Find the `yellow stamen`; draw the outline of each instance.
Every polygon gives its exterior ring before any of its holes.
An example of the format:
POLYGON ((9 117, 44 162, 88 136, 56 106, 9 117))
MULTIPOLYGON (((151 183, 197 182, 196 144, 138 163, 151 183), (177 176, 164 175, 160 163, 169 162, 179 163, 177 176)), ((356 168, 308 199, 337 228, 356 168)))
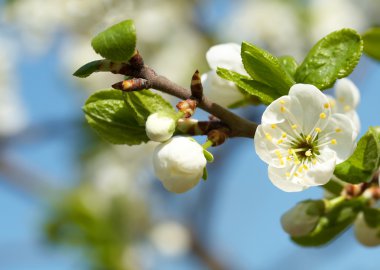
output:
POLYGON ((272 140, 272 136, 268 133, 265 133, 266 140, 267 139, 271 141, 272 140))
POLYGON ((345 105, 344 108, 345 113, 346 112, 351 110, 351 107, 349 105, 345 105))
POLYGON ((337 143, 336 139, 332 139, 331 142, 331 144, 336 145, 334 144, 338 144, 337 143))
POLYGON ((288 172, 285 173, 286 177, 290 177, 290 173, 288 172))
POLYGON ((281 106, 280 110, 281 112, 285 112, 286 110, 284 106, 281 106))
POLYGON ((318 133, 322 131, 321 129, 317 127, 316 129, 315 127, 315 131, 318 133))
POLYGON ((321 113, 319 117, 322 119, 324 119, 328 116, 324 113, 321 113))
POLYGON ((277 142, 277 144, 279 144, 283 143, 283 139, 279 139, 277 142))
POLYGON ((296 123, 295 125, 294 123, 291 127, 292 129, 296 129, 297 127, 296 123))
POLYGON ((273 129, 275 129, 277 127, 276 124, 272 124, 271 127, 273 129))
POLYGON ((330 103, 325 103, 324 105, 324 109, 325 107, 326 109, 330 107, 330 103))
POLYGON ((310 141, 311 137, 310 133, 309 135, 306 136, 306 141, 310 141))
POLYGON ((290 149, 291 153, 293 157, 295 165, 296 164, 300 164, 300 162, 297 156, 295 151, 293 150, 295 149, 290 149))
POLYGON ((308 170, 309 169, 307 165, 305 164, 303 164, 303 168, 306 170, 308 170))
POLYGON ((281 104, 285 104, 285 101, 284 100, 280 100, 279 103, 281 104))
POLYGON ((338 133, 342 131, 342 129, 338 128, 337 128, 334 130, 338 133))
POLYGON ((286 138, 287 137, 287 133, 283 132, 282 134, 282 138, 286 138))
POLYGON ((280 151, 278 150, 276 150, 275 153, 277 156, 280 162, 280 165, 284 165, 283 157, 280 151))

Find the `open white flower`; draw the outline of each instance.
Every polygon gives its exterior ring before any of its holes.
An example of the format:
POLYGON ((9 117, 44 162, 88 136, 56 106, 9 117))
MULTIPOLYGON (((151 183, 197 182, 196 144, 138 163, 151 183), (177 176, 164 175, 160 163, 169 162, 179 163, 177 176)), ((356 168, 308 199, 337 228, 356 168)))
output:
POLYGON ((228 106, 243 99, 244 97, 242 93, 238 89, 233 82, 228 81, 221 78, 216 74, 217 67, 220 67, 234 71, 242 74, 246 74, 242 62, 240 54, 241 46, 234 43, 228 43, 224 44, 221 44, 211 47, 206 54, 206 58, 209 65, 212 70, 202 75, 202 84, 206 95, 215 102, 223 106, 228 106))
POLYGON ((157 112, 159 113, 154 113, 150 115, 147 119, 146 124, 146 133, 149 138, 153 141, 162 142, 166 141, 171 138, 175 130, 175 122, 173 118, 166 115, 166 114, 157 112))
POLYGON ((336 164, 342 162, 350 156, 355 146, 356 133, 352 121, 346 116, 342 114, 332 114, 328 99, 319 89, 312 85, 302 84, 296 84, 289 90, 289 95, 280 97, 269 105, 263 114, 261 123, 258 127, 254 139, 256 151, 260 158, 269 165, 268 170, 269 177, 273 184, 279 188, 288 192, 301 191, 311 186, 322 185, 328 182, 332 176, 336 164))
POLYGON ((187 191, 197 185, 202 175, 207 162, 203 152, 203 147, 191 138, 181 136, 177 136, 157 146, 153 154, 153 164, 156 177, 160 180, 168 191, 176 193, 182 193, 187 191))
POLYGON ((330 101, 331 109, 332 113, 340 113, 344 114, 350 118, 353 122, 355 126, 358 134, 360 130, 360 120, 358 115, 356 111, 356 108, 360 101, 360 93, 358 89, 354 83, 350 79, 344 78, 337 81, 335 87, 335 93, 336 99, 329 95, 328 97, 330 101))

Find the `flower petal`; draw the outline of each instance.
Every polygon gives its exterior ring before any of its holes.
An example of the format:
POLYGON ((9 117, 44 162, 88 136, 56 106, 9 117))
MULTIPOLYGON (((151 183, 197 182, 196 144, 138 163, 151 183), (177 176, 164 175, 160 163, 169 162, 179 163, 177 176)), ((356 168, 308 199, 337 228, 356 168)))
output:
POLYGON ((244 95, 240 92, 234 83, 223 79, 217 75, 215 71, 212 70, 202 75, 201 79, 203 88, 206 95, 207 96, 216 103, 223 106, 228 106, 241 100, 244 99, 244 95))
POLYGON ((281 151, 275 141, 271 136, 271 135, 265 132, 263 125, 259 125, 256 131, 254 140, 255 148, 256 152, 261 159, 268 164, 277 167, 282 167, 286 165, 286 159, 285 157, 286 151, 281 151))
POLYGON ((287 192, 295 192, 302 191, 308 188, 310 186, 302 184, 298 182, 293 179, 287 179, 286 176, 286 172, 290 171, 289 170, 289 167, 279 168, 271 166, 269 166, 268 169, 268 174, 269 178, 274 185, 280 189, 287 192))
POLYGON ((342 113, 345 112, 355 109, 360 101, 360 94, 358 89, 354 83, 350 80, 346 78, 345 78, 338 80, 335 86, 336 97, 337 99, 338 112, 342 113))
POLYGON ((298 100, 298 105, 295 101, 291 103, 300 107, 299 109, 302 113, 294 115, 301 123, 301 118, 303 121, 302 130, 303 134, 309 134, 317 127, 323 129, 326 125, 328 121, 331 111, 327 97, 317 88, 315 86, 307 84, 294 84, 290 89, 289 93, 289 97, 293 100, 298 100))
POLYGON ((359 134, 361 126, 360 119, 357 112, 354 110, 352 110, 348 112, 343 113, 353 122, 355 129, 356 127, 356 133, 359 134))
POLYGON ((212 47, 207 51, 206 56, 207 61, 211 69, 215 70, 220 67, 236 71, 236 72, 240 72, 245 69, 243 69, 241 57, 240 55, 241 47, 239 44, 233 43, 222 44, 216 45, 212 47))
POLYGON ((336 164, 336 152, 326 150, 318 157, 319 159, 315 165, 309 166, 309 168, 304 174, 300 176, 300 182, 307 185, 313 186, 324 185, 332 178, 333 174, 336 164))
POLYGON ((355 128, 353 123, 346 115, 340 114, 333 114, 330 119, 328 126, 320 133, 320 138, 318 142, 319 145, 326 144, 320 148, 321 152, 328 150, 336 151, 337 159, 337 164, 341 163, 349 157, 352 153, 355 147, 355 141, 357 134, 356 128, 355 128))

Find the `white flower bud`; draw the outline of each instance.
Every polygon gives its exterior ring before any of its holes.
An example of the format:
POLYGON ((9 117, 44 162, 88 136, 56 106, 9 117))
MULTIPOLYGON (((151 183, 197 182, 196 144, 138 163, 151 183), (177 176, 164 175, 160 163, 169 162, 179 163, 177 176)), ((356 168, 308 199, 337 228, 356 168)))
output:
POLYGON ((174 119, 162 113, 153 113, 147 118, 146 125, 146 133, 150 140, 159 142, 163 142, 166 141, 171 138, 175 130, 175 123, 174 119))
POLYGON ((369 247, 376 246, 380 245, 380 228, 376 227, 370 227, 365 221, 363 213, 359 213, 359 214, 356 219, 354 225, 354 229, 355 235, 358 241, 362 244, 369 247))
POLYGON ((204 156, 202 147, 196 142, 190 138, 187 137, 177 136, 164 143, 157 146, 153 154, 153 163, 156 176, 163 184, 168 191, 176 193, 182 193, 194 187, 199 181, 203 174, 203 171, 207 162, 204 156))
POLYGON ((306 235, 313 231, 317 224, 324 210, 324 203, 321 201, 316 201, 308 200, 299 203, 294 207, 285 213, 281 218, 281 224, 284 230, 290 235, 294 237, 297 237, 306 235))

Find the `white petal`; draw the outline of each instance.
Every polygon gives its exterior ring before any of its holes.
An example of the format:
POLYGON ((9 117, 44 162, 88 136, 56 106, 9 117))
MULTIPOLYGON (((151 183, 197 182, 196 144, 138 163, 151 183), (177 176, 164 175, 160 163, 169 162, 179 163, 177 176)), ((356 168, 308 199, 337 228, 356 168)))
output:
MULTIPOLYGON (((289 96, 283 96, 275 100, 267 107, 262 116, 262 124, 269 124, 286 123, 289 116, 289 114, 285 114, 287 113, 281 111, 282 106, 286 104, 287 104, 286 108, 288 108, 291 100, 289 96)), ((293 107, 296 108, 296 106, 293 107)))
POLYGON ((360 94, 358 89, 354 83, 350 80, 346 78, 344 78, 337 81, 335 86, 336 98, 337 98, 338 112, 342 113, 349 110, 354 110, 357 106, 360 100, 360 94))
MULTIPOLYGON (((316 127, 323 129, 327 123, 331 113, 331 109, 325 107, 329 102, 327 98, 319 89, 312 85, 306 84, 295 84, 290 88, 289 95, 292 100, 294 99, 298 100, 298 103, 300 107, 301 113, 294 116, 298 119, 303 119, 303 123, 302 130, 304 134, 308 134, 312 132, 316 127), (322 118, 320 118, 322 112, 325 116, 322 118)), ((295 105, 297 103, 291 103, 295 105)))
POLYGON ((226 107, 230 105, 243 99, 244 95, 239 91, 235 84, 229 81, 223 79, 218 76, 215 71, 212 70, 202 75, 201 79, 203 88, 206 96, 218 104, 226 107))
POLYGON ((287 192, 295 192, 302 191, 308 188, 309 186, 297 182, 292 179, 286 179, 286 174, 290 169, 289 167, 279 168, 274 167, 269 165, 268 170, 268 174, 269 178, 274 185, 280 189, 287 192))
POLYGON ((233 70, 239 73, 242 66, 242 62, 240 54, 241 48, 240 44, 232 43, 222 44, 216 45, 212 47, 207 51, 206 56, 207 61, 211 69, 215 70, 220 67, 233 70))
POLYGON ((352 153, 355 147, 355 141, 357 134, 356 128, 354 126, 353 122, 346 116, 342 114, 333 114, 330 119, 328 126, 321 132, 318 143, 320 144, 327 143, 326 145, 321 147, 320 151, 322 152, 328 149, 336 152, 337 158, 337 164, 342 162, 348 158, 352 153), (334 143, 331 141, 334 140, 334 143))
POLYGON ((333 96, 329 95, 326 94, 326 96, 329 102, 331 110, 331 113, 337 113, 336 99, 333 96))
POLYGON ((343 113, 353 122, 354 126, 356 129, 357 134, 359 134, 361 126, 360 119, 357 112, 354 110, 353 110, 343 113))
POLYGON ((266 133, 263 127, 263 125, 259 125, 256 131, 254 139, 255 148, 256 152, 261 159, 268 164, 278 167, 281 166, 280 162, 277 155, 275 153, 276 149, 277 151, 279 150, 279 146, 278 145, 267 138, 265 133, 266 133))
POLYGON ((336 152, 326 150, 322 153, 321 153, 319 157, 319 161, 314 165, 310 165, 308 170, 301 176, 299 181, 304 184, 312 186, 324 185, 332 178, 333 174, 336 164, 336 152))

